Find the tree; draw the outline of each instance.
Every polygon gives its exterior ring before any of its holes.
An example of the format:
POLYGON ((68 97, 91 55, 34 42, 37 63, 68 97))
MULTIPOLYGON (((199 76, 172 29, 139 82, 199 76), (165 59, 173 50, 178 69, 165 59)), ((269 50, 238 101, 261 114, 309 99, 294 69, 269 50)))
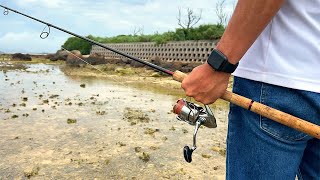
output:
MULTIPOLYGON (((64 44, 62 47, 70 51, 75 50, 79 50, 83 55, 88 54, 90 54, 91 49, 92 45, 92 44, 86 41, 76 37, 70 37, 64 44)), ((93 36, 88 36, 88 38, 93 38, 93 36)))
POLYGON ((133 36, 142 35, 144 34, 144 27, 143 26, 141 27, 136 26, 134 27, 133 36))
POLYGON ((194 26, 201 20, 202 16, 202 10, 200 10, 199 14, 196 14, 192 9, 188 8, 186 9, 187 13, 187 18, 183 21, 181 17, 181 8, 179 8, 179 13, 177 18, 178 22, 178 24, 182 29, 184 31, 185 39, 189 40, 188 34, 191 28, 194 26))
POLYGON ((225 11, 225 4, 226 0, 218 0, 216 4, 216 6, 215 11, 217 16, 219 20, 218 25, 221 25, 225 27, 227 23, 228 16, 226 12, 225 11))

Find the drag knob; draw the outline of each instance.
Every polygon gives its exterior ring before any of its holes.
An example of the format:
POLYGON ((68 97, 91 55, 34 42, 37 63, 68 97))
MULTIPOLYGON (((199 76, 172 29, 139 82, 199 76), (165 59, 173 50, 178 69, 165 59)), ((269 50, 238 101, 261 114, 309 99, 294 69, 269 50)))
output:
POLYGON ((183 148, 183 152, 185 160, 189 163, 193 162, 192 161, 192 156, 193 150, 188 147, 190 146, 186 146, 183 148))

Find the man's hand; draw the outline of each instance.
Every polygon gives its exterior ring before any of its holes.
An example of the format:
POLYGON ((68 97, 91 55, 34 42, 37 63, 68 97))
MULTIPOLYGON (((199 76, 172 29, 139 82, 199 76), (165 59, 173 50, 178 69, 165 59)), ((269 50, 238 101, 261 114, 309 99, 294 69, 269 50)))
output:
POLYGON ((185 91, 187 96, 192 97, 197 101, 202 103, 205 104, 211 104, 213 103, 224 94, 227 88, 229 80, 230 74, 228 73, 214 71, 209 64, 205 63, 205 64, 199 66, 193 69, 193 70, 183 81, 181 86, 185 91))

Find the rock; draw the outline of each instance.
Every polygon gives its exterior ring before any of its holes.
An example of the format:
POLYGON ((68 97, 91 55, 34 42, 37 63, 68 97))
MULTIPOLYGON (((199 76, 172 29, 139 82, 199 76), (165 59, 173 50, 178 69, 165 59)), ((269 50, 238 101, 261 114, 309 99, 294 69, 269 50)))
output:
POLYGON ((174 126, 173 126, 168 130, 175 131, 176 130, 174 126))
POLYGON ((115 72, 121 75, 131 75, 135 74, 135 71, 131 68, 119 68, 115 69, 115 72))
POLYGON ((134 148, 136 153, 137 153, 141 152, 142 148, 140 147, 136 147, 134 148))
POLYGON ((212 157, 211 155, 206 154, 202 154, 203 159, 204 158, 207 158, 208 159, 212 157))
POLYGON ((166 69, 177 70, 181 70, 182 66, 182 62, 166 62, 161 65, 161 66, 166 69))
POLYGON ((104 164, 107 165, 110 163, 110 160, 108 159, 104 161, 104 164))
POLYGON ((85 62, 80 59, 83 59, 81 52, 77 50, 73 50, 72 52, 71 50, 71 54, 70 52, 67 57, 66 64, 72 66, 79 66, 87 63, 85 63, 85 62))
POLYGON ((14 115, 10 118, 14 119, 20 117, 18 115, 14 115))
POLYGON ((147 162, 150 160, 150 155, 147 153, 143 152, 142 155, 139 156, 139 157, 142 161, 147 162))
POLYGON ((24 171, 24 176, 28 178, 30 178, 34 176, 38 175, 40 168, 36 166, 34 167, 27 167, 24 171))
POLYGON ((168 139, 165 135, 164 137, 160 138, 164 141, 168 140, 168 139))
POLYGON ((131 60, 127 58, 124 57, 120 59, 123 64, 130 64, 131 62, 131 60))
POLYGON ((26 113, 22 115, 25 117, 28 117, 29 115, 30 114, 26 113))
POLYGON ((187 131, 189 130, 187 130, 183 128, 182 131, 184 134, 189 132, 187 131))
POLYGON ((144 67, 145 65, 139 62, 135 61, 132 60, 130 64, 130 66, 135 67, 135 68, 144 67))
POLYGON ((106 111, 96 111, 96 114, 99 115, 105 115, 106 113, 106 111))
POLYGON ((156 65, 162 65, 164 63, 158 56, 154 56, 150 58, 151 59, 147 61, 149 62, 156 65))
POLYGON ((117 142, 116 145, 119 145, 121 147, 126 146, 126 144, 122 142, 117 142))
POLYGON ((69 124, 73 124, 77 123, 77 120, 75 119, 67 119, 67 123, 69 124))
POLYGON ((151 74, 151 77, 161 77, 161 74, 158 72, 154 72, 156 73, 151 74))
POLYGON ((101 55, 95 53, 93 54, 92 54, 88 57, 83 56, 84 59, 85 57, 85 59, 89 64, 94 65, 105 64, 109 62, 101 55))
MULTIPOLYGON (((121 60, 123 59, 115 58, 113 59, 107 58, 109 64, 124 65, 125 65, 127 64, 123 62, 126 62, 121 60)), ((132 62, 128 63, 129 64, 132 62)))
POLYGON ((143 113, 141 110, 133 109, 126 107, 128 108, 125 108, 123 115, 124 113, 124 119, 128 121, 128 122, 132 124, 130 125, 135 125, 139 123, 149 123, 150 119, 147 114, 143 113))
POLYGON ((51 99, 59 97, 59 95, 51 95, 49 98, 51 99))
POLYGON ((26 107, 26 103, 21 103, 20 106, 22 107, 26 107))
POLYGON ((160 149, 160 147, 152 146, 150 146, 151 151, 152 150, 156 150, 160 149))
POLYGON ((145 132, 145 134, 154 135, 155 132, 159 132, 160 130, 159 129, 145 128, 144 134, 145 132))
POLYGON ((12 60, 25 61, 31 61, 32 59, 30 55, 26 54, 17 53, 12 55, 12 60))
POLYGON ((190 72, 196 67, 202 64, 203 63, 193 63, 177 62, 163 62, 160 66, 165 68, 168 69, 175 70, 179 70, 186 73, 189 72, 190 72))
MULTIPOLYGON (((163 67, 165 64, 169 64, 169 65, 172 63, 167 63, 167 62, 162 60, 162 59, 157 56, 154 56, 152 57, 146 61, 156 65, 163 67)), ((147 69, 154 70, 153 68, 149 67, 147 67, 147 69)))
POLYGON ((51 55, 49 55, 49 59, 52 61, 62 60, 66 61, 69 53, 67 51, 63 50, 58 50, 55 54, 51 55))
POLYGON ((221 148, 216 146, 213 146, 211 149, 211 150, 219 153, 220 155, 225 157, 226 155, 226 149, 225 148, 221 148))

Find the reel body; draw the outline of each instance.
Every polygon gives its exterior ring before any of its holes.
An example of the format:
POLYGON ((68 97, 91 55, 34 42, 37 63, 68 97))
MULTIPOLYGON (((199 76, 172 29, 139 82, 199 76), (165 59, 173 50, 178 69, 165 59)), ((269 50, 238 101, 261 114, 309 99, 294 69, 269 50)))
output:
POLYGON ((197 133, 202 124, 203 125, 209 128, 215 128, 217 127, 216 120, 211 109, 208 105, 205 105, 204 108, 198 105, 191 102, 186 101, 186 99, 179 99, 176 104, 173 108, 173 112, 177 115, 177 120, 186 122, 191 125, 195 125, 195 128, 193 136, 193 145, 190 149, 188 145, 183 148, 183 152, 185 160, 189 163, 191 163, 192 159, 192 155, 193 151, 197 148, 196 145, 196 139, 197 133))

